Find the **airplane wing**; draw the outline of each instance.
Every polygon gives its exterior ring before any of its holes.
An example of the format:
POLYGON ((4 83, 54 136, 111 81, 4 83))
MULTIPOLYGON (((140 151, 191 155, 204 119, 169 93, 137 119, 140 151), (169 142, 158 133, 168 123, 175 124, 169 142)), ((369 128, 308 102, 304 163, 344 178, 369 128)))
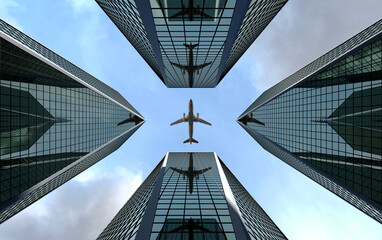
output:
POLYGON ((135 121, 131 118, 129 118, 127 119, 122 121, 117 124, 117 126, 130 122, 131 122, 135 121))
MULTIPOLYGON (((198 9, 193 9, 194 13, 192 14, 197 15, 199 15, 205 17, 203 18, 207 18, 212 19, 213 17, 208 14, 207 14, 202 11, 198 9)), ((171 19, 186 15, 190 14, 184 10, 183 10, 181 11, 180 11, 173 15, 169 17, 171 19)))
POLYGON ((264 126, 266 125, 262 122, 256 119, 252 118, 251 118, 247 121, 249 122, 253 122, 264 126))
POLYGON ((169 17, 171 19, 186 15, 187 14, 185 10, 181 10, 183 11, 180 11, 177 13, 169 17))
POLYGON ((126 119, 118 123, 117 126, 130 122, 134 122, 134 118, 133 120, 134 115, 131 113, 129 113, 129 118, 126 119))
POLYGON ((194 115, 194 120, 195 122, 199 122, 204 124, 212 126, 212 124, 200 118, 196 118, 194 115))
POLYGON ((200 170, 194 171, 194 174, 197 175, 204 174, 202 173, 206 172, 212 168, 210 167, 208 168, 207 168, 200 170))
POLYGON ((187 228, 184 224, 180 226, 175 228, 176 229, 171 230, 170 233, 172 233, 177 232, 182 230, 187 229, 187 228))
POLYGON ((192 226, 188 227, 184 224, 170 231, 172 233, 177 232, 183 230, 191 230, 188 228, 192 227, 192 229, 197 229, 202 231, 203 232, 211 232, 210 230, 202 226, 197 223, 196 224, 192 224, 192 226))
POLYGON ((195 229, 198 229, 202 231, 203 232, 210 232, 212 231, 198 224, 196 224, 192 227, 195 229))
POLYGON ((194 71, 199 70, 211 64, 211 62, 207 62, 209 63, 205 63, 201 65, 198 65, 194 66, 194 71))
POLYGON ((184 122, 188 122, 188 118, 186 116, 186 119, 182 118, 170 124, 170 126, 184 122))
POLYGON ((262 122, 254 118, 253 117, 253 113, 251 113, 248 121, 250 122, 254 122, 264 126, 266 125, 262 122))
POLYGON ((194 13, 195 15, 199 15, 204 17, 205 18, 212 19, 213 17, 208 14, 205 13, 205 12, 198 10, 197 9, 194 13))
POLYGON ((188 67, 177 63, 175 63, 170 61, 171 64, 181 69, 185 69, 186 71, 187 68, 188 67))
POLYGON ((178 172, 178 173, 183 175, 188 173, 187 172, 187 171, 180 170, 176 168, 170 167, 173 171, 178 172))

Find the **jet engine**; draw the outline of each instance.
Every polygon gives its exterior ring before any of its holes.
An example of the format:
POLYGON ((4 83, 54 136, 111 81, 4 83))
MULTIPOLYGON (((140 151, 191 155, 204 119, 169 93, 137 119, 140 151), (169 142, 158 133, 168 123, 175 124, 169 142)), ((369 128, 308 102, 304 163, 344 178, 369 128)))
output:
POLYGON ((199 75, 199 69, 197 69, 196 72, 197 75, 199 75))
POLYGON ((186 117, 184 112, 183 115, 183 119, 186 120, 186 117))
POLYGON ((199 117, 199 113, 197 113, 196 116, 197 120, 199 117))
POLYGON ((182 69, 182 74, 185 75, 185 69, 182 69))

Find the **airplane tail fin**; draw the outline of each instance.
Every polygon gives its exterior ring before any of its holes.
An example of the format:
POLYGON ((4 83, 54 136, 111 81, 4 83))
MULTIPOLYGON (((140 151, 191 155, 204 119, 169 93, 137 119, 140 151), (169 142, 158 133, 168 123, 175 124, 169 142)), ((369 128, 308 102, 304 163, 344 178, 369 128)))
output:
POLYGON ((192 49, 198 46, 200 44, 189 44, 191 45, 184 43, 183 45, 188 48, 191 49, 192 49))
POLYGON ((191 143, 190 140, 190 139, 185 140, 183 143, 185 143, 190 142, 190 145, 193 141, 195 143, 199 143, 199 142, 192 138, 191 143))

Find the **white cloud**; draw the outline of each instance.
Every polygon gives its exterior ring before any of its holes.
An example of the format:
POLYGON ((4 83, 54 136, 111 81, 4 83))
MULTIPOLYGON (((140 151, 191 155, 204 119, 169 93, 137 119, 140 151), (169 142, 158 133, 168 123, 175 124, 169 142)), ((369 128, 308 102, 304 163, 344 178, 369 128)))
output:
POLYGON ((282 207, 282 212, 279 216, 279 226, 286 236, 291 239, 302 240, 307 239, 312 240, 327 239, 325 240, 348 239, 381 239, 382 233, 380 230, 380 224, 358 210, 353 206, 344 202, 344 200, 335 195, 311 180, 306 181, 307 177, 302 175, 289 174, 289 177, 282 177, 288 183, 284 185, 285 191, 283 197, 279 203, 282 207), (287 195, 286 192, 297 194, 293 198, 287 195), (367 225, 369 231, 364 231, 367 225), (349 221, 350 218, 354 221, 349 221))
POLYGON ((22 31, 22 27, 16 19, 17 18, 13 17, 11 12, 14 11, 15 11, 20 8, 19 4, 16 1, 12 0, 7 0, 5 1, 0 1, 0 15, 3 20, 17 28, 22 31))
POLYGON ((142 173, 130 171, 122 167, 117 167, 110 171, 100 175, 98 170, 89 169, 89 173, 83 172, 85 176, 93 176, 90 180, 82 181, 88 177, 78 177, 68 182, 7 221, 0 226, 0 235, 2 240, 10 240, 25 239, 25 234, 28 233, 28 239, 74 239, 95 239, 103 230, 132 194, 139 186, 142 182, 142 173))
POLYGON ((343 0, 332 1, 314 0, 309 1, 301 0, 288 1, 285 6, 249 49, 247 54, 252 55, 255 62, 260 63, 253 71, 252 77, 253 83, 259 91, 263 91, 271 87, 303 67, 364 29, 380 19, 380 9, 382 9, 382 1, 378 0, 368 0, 364 2, 343 0))
POLYGON ((94 178, 96 174, 94 170, 90 169, 86 171, 85 171, 82 173, 76 176, 73 180, 81 182, 86 182, 91 180, 94 179, 94 178))
MULTIPOLYGON (((285 177, 280 175, 280 167, 270 167, 266 172, 263 166, 255 167, 256 162, 269 162, 269 156, 262 157, 261 153, 266 153, 250 136, 233 121, 238 116, 237 109, 244 110, 256 97, 251 84, 247 79, 252 76, 255 80, 253 85, 263 90, 284 78, 340 43, 355 34, 355 29, 347 29, 348 37, 326 31, 324 36, 319 36, 325 29, 325 12, 331 13, 327 3, 342 5, 336 13, 339 17, 343 15, 346 9, 353 4, 342 0, 332 1, 317 0, 305 1, 298 0, 290 1, 254 44, 249 51, 231 71, 216 89, 209 89, 187 91, 183 89, 167 89, 114 25, 93 1, 66 0, 67 5, 72 7, 64 19, 57 19, 57 26, 62 26, 65 31, 62 35, 65 40, 74 39, 67 50, 62 52, 65 56, 74 51, 76 55, 77 65, 104 81, 117 79, 119 86, 114 89, 125 93, 126 98, 150 120, 124 144, 126 151, 122 147, 112 154, 132 164, 133 155, 142 156, 142 160, 133 162, 140 167, 151 170, 166 151, 210 151, 211 143, 223 160, 233 165, 236 161, 239 169, 246 165, 249 172, 245 177, 238 171, 234 171, 239 180, 248 182, 244 186, 249 187, 257 182, 256 189, 264 189, 263 194, 254 195, 256 200, 261 200, 267 192, 270 199, 281 199, 279 204, 269 204, 267 210, 268 214, 274 212, 272 218, 281 220, 276 223, 290 239, 309 239, 313 238, 332 239, 380 239, 378 231, 366 224, 359 230, 360 223, 370 221, 369 217, 356 210, 356 214, 350 214, 355 208, 349 205, 347 210, 341 211, 339 206, 348 204, 336 196, 326 200, 331 193, 324 189, 319 192, 313 187, 302 188, 301 183, 308 181, 304 175, 298 181, 288 184, 285 177), (205 115, 215 126, 206 132, 198 131, 199 136, 204 134, 208 135, 200 146, 179 145, 179 140, 184 138, 184 129, 179 129, 179 135, 169 134, 163 139, 163 127, 172 121, 171 112, 183 111, 186 103, 190 97, 199 99, 197 109, 203 114, 202 108, 211 109, 215 115, 209 113, 205 115), (318 194, 309 197, 291 196, 300 193, 307 194, 309 190, 318 194), (275 181, 281 182, 272 194, 267 186, 275 185, 275 181), (333 37, 339 40, 330 46, 327 40, 333 37), (259 161, 253 160, 243 164, 251 155, 259 161), (276 172, 272 178, 266 175, 272 170, 276 172), (147 94, 147 89, 154 89, 153 95, 147 94), (304 2, 314 5, 304 9, 304 2), (129 64, 120 56, 128 56, 129 64), (181 106, 179 111, 173 111, 177 105, 181 106), (243 91, 249 99, 243 100, 243 91), (103 41, 104 35, 108 36, 107 41, 103 41), (256 175, 260 181, 253 181, 256 175), (226 123, 229 119, 233 127, 226 123), (241 151, 233 151, 238 146, 241 151), (213 130, 217 134, 208 134, 213 130), (322 14, 314 15, 315 11, 322 14), (329 202, 317 204, 323 201, 329 202)), ((30 239, 93 239, 98 236, 142 181, 142 173, 118 167, 109 172, 110 165, 104 168, 89 169, 74 179, 55 190, 0 226, 0 239, 25 239, 25 234, 30 239)), ((381 9, 373 6, 374 11, 361 10, 368 15, 381 9)), ((345 15, 354 23, 358 18, 349 17, 349 9, 345 15)), ((263 207, 267 205, 266 201, 260 202, 263 207)), ((284 164, 278 158, 275 162, 284 164)), ((32 19, 27 13, 26 18, 32 19)))
POLYGON ((84 11, 90 10, 94 10, 95 8, 95 6, 94 1, 88 0, 65 0, 70 3, 73 9, 76 14, 80 13, 84 11))
POLYGON ((66 0, 67 5, 70 5, 72 12, 71 20, 74 24, 68 30, 70 34, 74 34, 76 38, 76 42, 78 49, 75 57, 76 59, 76 64, 86 71, 108 84, 108 79, 103 78, 103 72, 102 59, 108 48, 105 48, 105 41, 108 37, 106 28, 104 27, 105 15, 102 10, 95 1, 87 0, 66 0))

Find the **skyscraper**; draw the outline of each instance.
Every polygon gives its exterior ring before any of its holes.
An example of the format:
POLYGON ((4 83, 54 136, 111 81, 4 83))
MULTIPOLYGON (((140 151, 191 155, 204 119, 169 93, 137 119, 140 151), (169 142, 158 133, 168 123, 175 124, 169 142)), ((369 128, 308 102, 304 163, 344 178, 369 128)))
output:
POLYGON ((166 86, 172 88, 184 88, 188 87, 203 88, 215 88, 223 78, 258 36, 285 4, 288 0, 275 0, 271 1, 263 0, 207 0, 185 0, 181 1, 165 0, 120 0, 116 1, 106 0, 96 0, 99 5, 150 66, 166 86))
POLYGON ((10 25, 0 19, 0 76, 1 102, 0 117, 1 121, 0 158, 0 223, 6 220, 37 200, 94 164, 121 146, 144 122, 144 118, 116 91, 10 25))
POLYGON ((304 174, 350 203, 382 224, 382 81, 382 19, 374 24, 266 91, 238 118, 239 124, 264 148, 304 174))
POLYGON ((100 235, 98 239, 178 239, 209 239, 213 240, 278 239, 287 239, 281 231, 251 196, 219 158, 215 153, 167 153, 165 156, 100 235))

